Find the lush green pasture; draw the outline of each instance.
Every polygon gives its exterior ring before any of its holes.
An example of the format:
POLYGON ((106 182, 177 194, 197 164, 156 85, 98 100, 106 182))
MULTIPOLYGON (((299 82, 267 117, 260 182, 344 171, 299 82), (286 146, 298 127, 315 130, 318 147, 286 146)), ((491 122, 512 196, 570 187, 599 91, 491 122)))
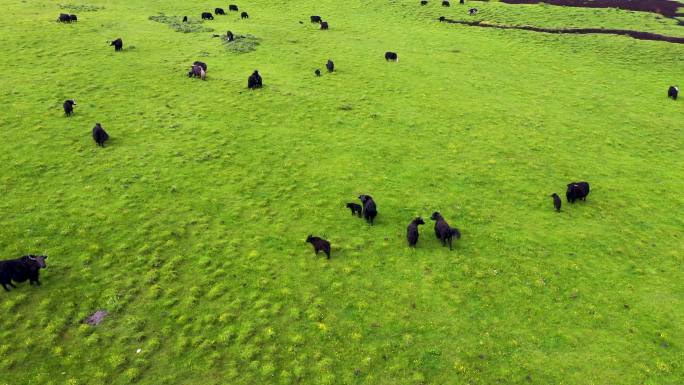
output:
MULTIPOLYGON (((451 19, 470 21, 483 21, 491 23, 520 26, 524 25, 548 28, 596 28, 632 30, 649 32, 678 37, 684 36, 684 29, 676 19, 666 18, 659 14, 643 12, 627 11, 610 8, 595 9, 572 7, 562 7, 543 4, 533 5, 515 5, 503 3, 497 1, 487 2, 472 1, 466 5, 457 5, 458 1, 451 1, 456 4, 449 8, 444 8, 439 5, 442 1, 437 2, 433 0, 429 5, 420 9, 420 14, 424 17, 438 18, 443 15, 451 19), (473 7, 479 9, 476 16, 469 16, 467 10, 473 7)), ((413 3, 406 3, 406 7, 415 10, 413 3)), ((684 4, 680 11, 684 14, 684 4)))
MULTIPOLYGON (((24 284, 10 293, 0 292, 0 385, 60 384, 541 384, 682 384, 684 380, 684 198, 684 102, 666 99, 668 85, 684 85, 684 46, 605 35, 556 35, 448 25, 434 21, 440 15, 467 20, 464 8, 419 7, 418 1, 238 1, 251 17, 244 22, 234 13, 202 24, 215 32, 179 33, 149 16, 191 16, 229 5, 172 0, 86 0, 100 10, 78 12, 78 24, 56 24, 61 1, 0 1, 5 16, 0 32, 2 74, 0 78, 0 248, 2 260, 36 252, 49 254, 40 289, 24 284), (426 218, 437 209, 464 235, 451 252, 438 244, 428 221, 415 251, 405 246, 405 227, 416 214, 426 218), (593 188, 588 200, 554 213, 549 195, 575 180, 588 180, 593 188), (362 192, 374 196, 380 213, 372 229, 342 207, 362 192), (212 36, 229 30, 261 39, 255 52, 237 55, 212 36), (333 260, 315 256, 304 240, 309 233, 331 239, 333 260), (96 147, 89 134, 95 122, 100 122, 112 138, 105 149, 96 147), (188 65, 197 59, 208 63, 207 81, 187 78, 188 65), (87 315, 104 308, 111 313, 97 328, 80 323, 87 315), (246 89, 247 76, 257 67, 266 86, 255 93, 246 89), (339 70, 316 79, 312 72, 332 58, 339 70), (323 33, 307 20, 314 13, 330 21, 331 30, 323 33), (63 118, 61 103, 69 97, 78 101, 74 117, 63 118), (123 37, 124 51, 116 54, 106 41, 123 37), (388 50, 399 52, 399 63, 386 63, 382 55, 388 50)), ((484 10, 477 18, 503 23, 548 26, 603 26, 684 35, 684 28, 643 13, 475 3, 484 10)))

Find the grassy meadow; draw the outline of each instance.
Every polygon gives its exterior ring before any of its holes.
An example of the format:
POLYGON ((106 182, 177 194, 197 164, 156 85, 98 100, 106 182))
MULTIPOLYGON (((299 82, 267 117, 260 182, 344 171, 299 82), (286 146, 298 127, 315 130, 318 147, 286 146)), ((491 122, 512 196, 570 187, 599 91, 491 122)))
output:
POLYGON ((434 0, 420 8, 418 0, 360 1, 307 0, 288 2, 253 0, 235 2, 251 16, 244 21, 234 12, 200 24, 200 14, 229 4, 158 0, 0 0, 5 17, 0 32, 2 74, 0 78, 0 260, 38 253, 49 255, 40 288, 22 284, 10 293, 0 291, 0 385, 247 384, 457 384, 674 385, 684 383, 684 102, 666 99, 668 85, 684 88, 684 45, 605 35, 561 35, 449 25, 435 21, 440 15, 467 21, 466 8, 479 7, 477 19, 518 26, 627 28, 684 37, 684 27, 650 14, 623 11, 475 2, 444 9, 434 0), (437 210, 464 235, 452 252, 438 244, 428 217, 437 210), (343 207, 363 193, 373 195, 380 211, 373 228, 343 207), (255 50, 241 54, 211 35, 227 32, 255 37, 255 50), (564 198, 566 183, 586 179, 593 189, 586 202, 569 205, 564 198), (149 17, 189 15, 201 32, 182 33, 149 17), (406 247, 406 225, 418 214, 426 220, 417 249, 406 247), (306 235, 321 235, 332 242, 332 260, 314 256, 306 235), (98 121, 112 137, 105 148, 97 148, 89 132, 98 121), (195 59, 208 63, 207 80, 189 79, 186 74, 195 59), (249 92, 246 79, 255 68, 263 75, 264 89, 249 92), (111 314, 95 328, 81 321, 101 308, 111 314), (72 118, 63 117, 62 101, 73 98, 78 102, 72 118), (78 14, 78 24, 59 24, 54 20, 62 12, 78 14), (321 32, 307 19, 320 14, 332 29, 321 32), (550 193, 563 195, 563 212, 554 213, 550 193), (107 42, 121 36, 125 50, 115 53, 107 42), (385 62, 384 51, 397 51, 399 63, 385 62), (335 61, 335 73, 324 72, 327 58, 335 61), (63 9, 67 1, 81 7, 63 9))

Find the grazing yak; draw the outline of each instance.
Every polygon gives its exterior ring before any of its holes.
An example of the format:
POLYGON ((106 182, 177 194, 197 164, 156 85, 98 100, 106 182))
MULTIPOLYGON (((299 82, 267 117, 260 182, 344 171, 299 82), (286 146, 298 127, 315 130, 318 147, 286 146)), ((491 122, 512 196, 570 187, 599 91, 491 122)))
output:
POLYGON ((214 14, 215 13, 217 15, 225 15, 225 11, 221 8, 215 8, 214 14))
POLYGON ((386 61, 394 61, 398 62, 398 57, 397 53, 388 51, 388 52, 385 53, 385 57, 386 61))
POLYGON ((442 2, 442 6, 446 7, 450 7, 450 2, 447 0, 443 0, 442 2))
POLYGON ((446 20, 445 16, 440 16, 439 19, 440 22, 445 22, 446 20))
POLYGON ((195 64, 191 67, 191 69, 188 73, 188 77, 192 78, 193 77, 197 77, 201 79, 202 80, 206 80, 206 71, 201 65, 195 64))
POLYGON ((668 90, 668 97, 674 99, 672 100, 677 100, 678 95, 678 91, 679 91, 677 86, 670 86, 668 90))
POLYGON ((313 245, 316 256, 321 250, 325 253, 328 259, 330 259, 330 242, 326 240, 319 237, 315 237, 309 234, 306 240, 306 243, 310 243, 313 245))
POLYGON ((109 135, 107 133, 102 127, 100 123, 96 123, 96 124, 92 131, 92 135, 94 140, 97 144, 98 146, 103 147, 104 147, 104 143, 109 139, 109 135))
POLYGON ((17 288, 11 281, 22 282, 29 280, 30 284, 36 283, 39 287, 41 285, 39 278, 39 270, 46 267, 45 259, 47 259, 47 256, 37 255, 27 255, 17 259, 0 261, 0 283, 6 292, 11 290, 6 285, 17 288))
POLYGON ((551 196, 553 199, 554 207, 557 212, 560 212, 562 203, 561 199, 558 195, 557 193, 553 193, 551 196))
POLYGON ((322 20, 321 16, 317 16, 313 15, 314 16, 310 16, 310 19, 311 23, 321 23, 322 21, 322 20))
POLYGON ((427 5, 428 3, 428 1, 426 0, 421 0, 420 4, 423 6, 427 5))
POLYGON ((73 105, 74 107, 76 105, 76 101, 72 99, 68 100, 67 100, 63 103, 63 107, 65 115, 65 116, 69 117, 70 116, 73 114, 73 105))
POLYGON ((186 16, 184 16, 182 22, 188 22, 188 17, 186 16))
POLYGON ((214 19, 213 15, 209 12, 203 12, 201 15, 201 19, 204 20, 212 20, 214 19))
POLYGON ((460 239, 461 235, 458 229, 450 227, 443 217, 439 212, 434 212, 431 217, 431 220, 435 221, 435 226, 434 228, 436 237, 440 240, 443 246, 449 245, 449 249, 452 250, 452 238, 460 239))
POLYGON ((226 38, 228 42, 233 42, 231 41, 235 40, 234 35, 231 31, 227 31, 226 38))
POLYGON ((238 10, 238 6, 233 4, 229 5, 229 11, 233 11, 237 12, 238 10))
POLYGON ((329 25, 328 22, 324 21, 323 20, 320 24, 320 29, 323 30, 327 30, 329 29, 329 25))
POLYGON ((319 77, 321 76, 321 72, 320 69, 316 69, 314 72, 315 76, 319 77))
POLYGON ((249 89, 253 89, 262 88, 263 84, 262 82, 262 78, 258 72, 259 71, 255 70, 252 75, 249 76, 248 81, 248 87, 249 89))
POLYGON ((474 8, 470 8, 472 9, 468 9, 470 10, 468 11, 470 16, 475 16, 477 14, 478 10, 479 9, 474 8))
POLYGON ((590 187, 588 182, 573 182, 567 185, 566 198, 569 203, 573 203, 577 200, 581 200, 586 201, 586 198, 590 192, 590 187))
POLYGON ((207 64, 203 62, 199 61, 196 61, 192 64, 194 65, 202 67, 203 70, 206 71, 207 71, 207 64))
POLYGON ((248 13, 243 11, 242 13, 241 11, 241 19, 248 19, 249 17, 248 13))
POLYGON ((326 69, 327 67, 328 72, 332 73, 334 70, 334 63, 333 61, 329 59, 326 64, 326 69))
POLYGON ((57 21, 59 22, 66 23, 70 23, 71 21, 71 16, 68 14, 61 13, 58 18, 57 21))
POLYGON ((110 46, 114 46, 116 52, 117 51, 121 51, 123 47, 123 43, 121 38, 118 38, 116 39, 110 43, 110 46))
POLYGON ((359 219, 362 215, 362 206, 356 203, 348 203, 347 202, 346 207, 350 209, 351 213, 352 216, 357 215, 358 215, 359 219))
POLYGON ((371 196, 367 195, 361 195, 357 198, 362 202, 363 206, 363 215, 367 222, 372 226, 375 218, 378 214, 376 204, 371 196))
POLYGON ((418 226, 425 224, 424 220, 420 217, 416 217, 408 226, 407 229, 407 235, 408 245, 411 247, 415 247, 418 241, 419 237, 419 233, 418 226))

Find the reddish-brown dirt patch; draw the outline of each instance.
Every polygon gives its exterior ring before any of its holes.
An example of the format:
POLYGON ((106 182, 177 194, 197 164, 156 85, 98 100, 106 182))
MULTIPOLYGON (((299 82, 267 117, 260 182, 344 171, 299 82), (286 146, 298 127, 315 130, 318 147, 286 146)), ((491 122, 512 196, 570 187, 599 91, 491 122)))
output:
POLYGON ((512 26, 492 24, 475 21, 474 22, 445 19, 447 23, 481 27, 501 29, 512 29, 529 31, 546 33, 567 34, 608 34, 629 36, 636 39, 643 40, 661 41, 679 44, 684 44, 684 38, 668 36, 652 33, 629 30, 611 29, 585 28, 559 29, 542 28, 529 26, 512 26))
POLYGON ((533 4, 544 3, 556 6, 583 7, 588 8, 612 8, 637 11, 657 13, 669 18, 674 18, 678 13, 678 8, 683 7, 680 2, 669 0, 500 0, 504 3, 513 4, 533 4))

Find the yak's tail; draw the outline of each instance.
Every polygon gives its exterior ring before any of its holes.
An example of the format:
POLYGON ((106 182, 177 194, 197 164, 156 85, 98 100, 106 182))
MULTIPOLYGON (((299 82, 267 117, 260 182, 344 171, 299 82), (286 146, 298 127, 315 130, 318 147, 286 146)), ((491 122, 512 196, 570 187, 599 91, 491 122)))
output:
POLYGON ((452 235, 454 237, 457 239, 459 239, 461 238, 461 234, 459 230, 454 228, 455 229, 451 229, 452 235))

